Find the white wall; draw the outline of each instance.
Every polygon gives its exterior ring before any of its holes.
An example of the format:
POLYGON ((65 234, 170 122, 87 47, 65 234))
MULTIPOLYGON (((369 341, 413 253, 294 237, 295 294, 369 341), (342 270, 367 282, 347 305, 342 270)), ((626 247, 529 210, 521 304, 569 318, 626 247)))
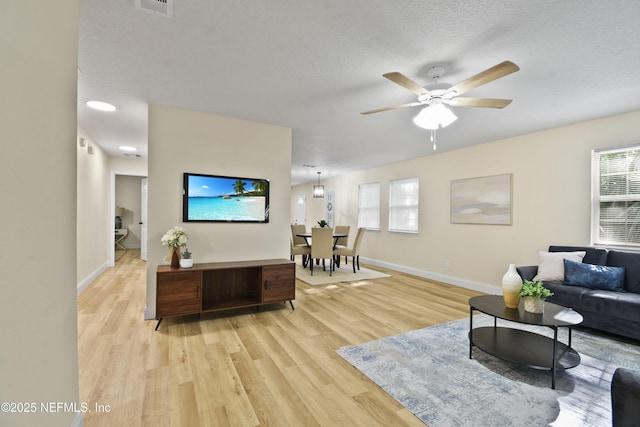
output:
POLYGON ((83 147, 76 143, 77 159, 77 285, 81 289, 103 271, 108 266, 109 248, 112 237, 110 231, 110 221, 108 197, 109 191, 109 159, 105 152, 82 129, 77 128, 78 138, 84 138, 87 146, 83 147), (93 146, 93 154, 89 154, 88 146, 93 146))
MULTIPOLYGON (((0 402, 78 402, 78 384, 76 277, 76 130, 78 19, 77 0, 46 2, 38 0, 2 1, 0 17, 0 79, 2 86, 0 101, 0 139, 3 145, 0 160, 0 192, 3 201, 0 217, 3 228, 0 238, 0 344, 0 402)), ((0 423, 4 426, 68 426, 82 418, 72 412, 46 413, 39 411, 28 414, 0 413, 0 423)))
POLYGON ((291 182, 291 129, 282 127, 151 104, 149 111, 148 261, 147 266, 147 308, 144 316, 151 319, 155 314, 155 273, 158 265, 168 263, 165 259, 169 250, 160 244, 162 235, 175 225, 183 225, 189 234, 188 248, 193 252, 194 262, 209 262, 277 258, 289 259, 289 202, 291 182), (226 223, 182 223, 182 174, 185 172, 269 179, 270 183, 270 222, 266 224, 226 223))
MULTIPOLYGON (((640 111, 479 145, 471 148, 443 153, 325 180, 325 191, 336 191, 336 224, 347 224, 357 228, 358 184, 377 181, 381 182, 381 232, 367 232, 362 243, 362 256, 379 263, 405 268, 409 271, 454 283, 498 291, 497 287, 510 262, 518 265, 537 264, 537 250, 544 250, 551 244, 588 245, 590 216, 590 154, 592 149, 625 146, 640 143, 640 111), (501 174, 513 173, 513 226, 451 224, 449 220, 450 184, 452 180, 501 174), (388 232, 388 180, 418 176, 420 184, 420 234, 413 235, 388 232)), ((292 187, 290 210, 293 219, 295 193, 307 192, 308 225, 323 217, 324 199, 313 199, 311 184, 292 187)))

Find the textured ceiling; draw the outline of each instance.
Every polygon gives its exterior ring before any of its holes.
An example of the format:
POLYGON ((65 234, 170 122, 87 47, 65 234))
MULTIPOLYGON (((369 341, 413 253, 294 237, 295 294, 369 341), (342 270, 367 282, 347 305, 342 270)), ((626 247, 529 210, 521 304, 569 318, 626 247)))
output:
POLYGON ((326 177, 433 154, 428 132, 411 123, 420 108, 396 110, 365 116, 359 112, 416 101, 413 94, 382 77, 383 72, 399 71, 422 85, 430 83, 426 70, 439 63, 447 67, 441 82, 455 84, 507 59, 516 63, 522 70, 469 92, 464 96, 514 99, 513 103, 502 110, 483 108, 452 108, 459 120, 437 134, 439 152, 606 116, 640 110, 640 0, 560 0, 556 1, 504 0, 461 1, 453 0, 366 0, 336 1, 330 0, 266 1, 174 0, 173 18, 135 9, 133 0, 80 0, 79 26, 78 123, 109 155, 122 156, 116 146, 123 144, 136 146, 147 157, 147 104, 161 104, 289 127, 293 130, 292 185, 316 180, 318 170, 326 177), (83 103, 90 98, 112 102, 120 109, 110 114, 91 111, 83 103))

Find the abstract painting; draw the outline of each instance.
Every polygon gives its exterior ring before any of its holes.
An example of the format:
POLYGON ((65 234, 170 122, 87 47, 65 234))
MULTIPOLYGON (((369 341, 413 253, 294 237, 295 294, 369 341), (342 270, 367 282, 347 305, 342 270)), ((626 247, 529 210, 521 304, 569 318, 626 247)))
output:
POLYGON ((477 224, 510 225, 512 220, 511 210, 511 174, 505 174, 492 176, 457 180, 451 180, 450 222, 461 224, 477 224))

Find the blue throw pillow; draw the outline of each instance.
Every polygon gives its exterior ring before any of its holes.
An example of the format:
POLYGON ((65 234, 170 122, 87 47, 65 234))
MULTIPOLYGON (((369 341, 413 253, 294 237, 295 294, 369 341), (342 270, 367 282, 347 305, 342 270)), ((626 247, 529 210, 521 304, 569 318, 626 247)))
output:
POLYGON ((611 267, 571 261, 564 259, 564 283, 567 285, 588 287, 594 289, 617 291, 622 291, 624 286, 625 270, 623 267, 611 267))

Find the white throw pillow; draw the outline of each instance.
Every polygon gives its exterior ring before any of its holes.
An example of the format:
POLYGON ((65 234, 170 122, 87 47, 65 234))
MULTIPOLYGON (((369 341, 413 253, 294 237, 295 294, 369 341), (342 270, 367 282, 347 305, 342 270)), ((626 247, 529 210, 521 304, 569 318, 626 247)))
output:
POLYGON ((539 263, 537 275, 532 279, 535 281, 564 281, 564 264, 563 260, 565 259, 577 262, 581 262, 587 252, 583 251, 567 252, 547 252, 539 251, 539 263))

